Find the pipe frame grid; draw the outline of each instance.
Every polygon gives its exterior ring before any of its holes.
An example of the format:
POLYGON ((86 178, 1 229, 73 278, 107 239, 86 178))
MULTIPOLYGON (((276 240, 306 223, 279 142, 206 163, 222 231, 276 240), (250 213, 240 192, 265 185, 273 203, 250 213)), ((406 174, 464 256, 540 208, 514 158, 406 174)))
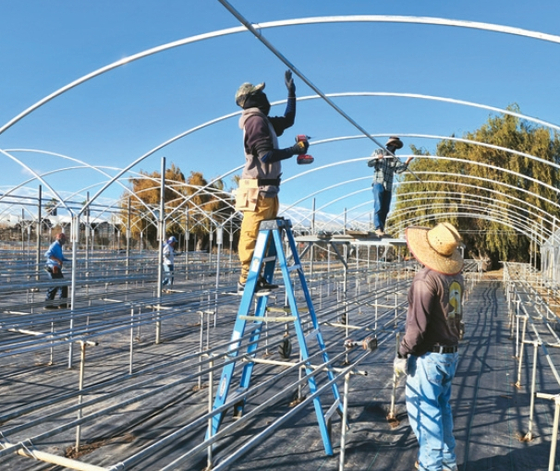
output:
POLYGON ((548 348, 560 348, 560 340, 549 320, 554 321, 558 326, 558 317, 550 308, 537 288, 543 285, 542 275, 535 272, 533 267, 503 262, 504 268, 504 282, 508 307, 508 312, 518 363, 517 381, 515 385, 518 389, 522 387, 521 380, 523 367, 524 349, 525 345, 533 345, 532 363, 527 362, 527 368, 531 367, 530 399, 528 429, 523 439, 528 441, 532 440, 535 411, 535 398, 555 401, 555 406, 549 462, 549 471, 554 471, 556 456, 556 443, 560 418, 560 394, 552 394, 537 391, 537 377, 539 353, 543 355, 550 368, 558 386, 560 386, 560 375, 548 348), (545 333, 553 337, 554 342, 548 342, 544 340, 545 333))
MULTIPOLYGON (((384 266, 382 270, 377 271, 361 268, 354 270, 347 270, 344 275, 352 274, 357 276, 356 288, 361 290, 363 286, 374 286, 374 293, 368 293, 364 288, 364 293, 360 293, 350 301, 344 300, 343 305, 351 309, 347 311, 354 319, 354 314, 361 309, 368 308, 384 309, 386 297, 393 297, 396 303, 395 293, 401 293, 407 288, 407 282, 394 282, 392 273, 401 273, 401 276, 409 277, 413 274, 407 269, 407 265, 396 264, 397 270, 393 271, 384 266), (366 283, 361 283, 357 280, 364 277, 368 278, 366 283), (383 286, 377 290, 380 280, 383 286)), ((383 312, 377 312, 375 319, 371 324, 360 325, 353 331, 353 335, 368 334, 374 333, 381 336, 385 335, 392 339, 392 331, 389 327, 395 324, 396 315, 404 317, 404 305, 401 301, 398 305, 392 305, 383 312), (380 330, 378 324, 382 325, 380 330)), ((130 310, 134 303, 123 303, 129 315, 114 320, 109 326, 100 322, 89 326, 100 339, 107 332, 114 334, 121 329, 126 330, 130 328, 130 310)), ((321 324, 325 326, 330 325, 330 319, 337 316, 337 307, 341 303, 334 300, 329 304, 325 302, 326 306, 320 312, 321 324)), ((283 338, 284 330, 280 326, 274 333, 274 328, 268 329, 266 335, 270 337, 263 349, 267 349, 279 344, 283 338), (278 340, 274 344, 274 334, 278 340)), ((213 355, 212 361, 216 361, 216 352, 223 348, 223 343, 208 350, 191 352, 189 359, 200 359, 196 366, 205 364, 200 360, 201 355, 213 355)), ((103 411, 88 415, 79 420, 74 420, 62 430, 58 430, 56 433, 96 420, 104 415, 103 411)), ((87 401, 81 404, 76 404, 66 408, 62 407, 55 415, 61 415, 79 410, 93 404, 87 401)), ((90 386, 75 392, 65 399, 72 400, 81 395, 87 396, 93 393, 92 387, 90 386)), ((339 283, 335 280, 343 275, 340 271, 335 270, 322 274, 328 279, 332 279, 334 284, 339 283)), ((118 377, 110 380, 115 387, 114 395, 118 396, 123 390, 118 377)), ((140 378, 150 370, 144 369, 132 375, 123 375, 123 382, 127 378, 140 378)), ((209 373, 209 368, 201 369, 198 374, 194 374, 189 378, 193 381, 209 373)), ((317 281, 310 284, 310 288, 323 285, 322 277, 316 273, 317 281)), ((183 311, 177 309, 177 312, 161 313, 171 318, 176 315, 182 315, 183 311)), ((146 319, 146 323, 150 323, 151 312, 141 314, 146 319)), ((7 431, 8 435, 28 429, 26 428, 7 431)), ((99 310, 99 316, 109 312, 103 307, 99 310)), ((148 299, 144 304, 136 303, 142 306, 150 305, 154 302, 148 299)), ((125 391, 132 390, 138 386, 131 384, 125 391)), ((189 296, 195 298, 201 293, 190 293, 189 296)), ((31 440, 40 440, 40 436, 31 438, 31 440)), ((120 402, 120 407, 124 407, 127 403, 120 402)), ((22 449, 25 440, 19 442, 22 449)), ((76 340, 76 331, 72 338, 76 340)), ((98 402, 103 402, 104 398, 100 398, 98 402)), ((50 415, 46 420, 53 419, 50 415)), ((11 451, 17 451, 12 446, 11 451)), ((6 449, 0 455, 7 453, 6 449)), ((338 378, 344 378, 342 374, 338 378)), ((32 412, 26 409, 26 413, 32 412)), ((31 422, 31 426, 37 422, 31 422)))

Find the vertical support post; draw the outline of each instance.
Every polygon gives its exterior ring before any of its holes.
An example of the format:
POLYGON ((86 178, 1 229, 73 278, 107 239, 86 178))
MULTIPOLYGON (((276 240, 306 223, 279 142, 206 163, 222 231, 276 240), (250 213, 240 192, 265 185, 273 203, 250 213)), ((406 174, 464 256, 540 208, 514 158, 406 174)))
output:
POLYGON ((516 387, 520 388, 521 384, 521 381, 522 365, 524 349, 525 341, 525 336, 527 321, 527 317, 524 318, 522 336, 520 349, 518 361, 519 361, 518 372, 518 378, 516 383, 516 387))
MULTIPOLYGON (((316 200, 317 199, 313 198, 312 203, 312 210, 311 229, 311 233, 312 235, 316 234, 315 225, 315 208, 316 200)), ((314 271, 314 251, 315 245, 313 242, 310 246, 310 275, 313 275, 314 271)))
POLYGON ((90 246, 89 248, 90 236, 90 221, 89 192, 87 192, 86 197, 86 205, 87 207, 85 217, 86 215, 85 230, 85 269, 86 277, 90 276, 89 275, 89 252, 90 246))
POLYGON ((186 275, 185 279, 188 280, 189 278, 189 244, 190 240, 189 219, 189 215, 188 208, 186 208, 185 213, 186 218, 185 229, 185 269, 186 275))
POLYGON ((220 276, 220 265, 221 253, 223 241, 223 226, 219 225, 216 230, 217 235, 216 236, 217 251, 216 272, 215 288, 214 309, 214 327, 216 327, 216 323, 218 311, 218 295, 220 276))
POLYGON ((163 250, 163 243, 165 239, 165 182, 166 162, 166 158, 162 156, 161 167, 160 203, 158 219, 158 232, 157 236, 158 242, 158 269, 157 292, 158 303, 157 307, 156 330, 156 338, 155 343, 159 344, 161 340, 161 329, 160 306, 159 302, 161 299, 162 290, 163 250))
POLYGON ((41 256, 41 246, 42 224, 42 187, 43 186, 39 185, 38 190, 37 220, 36 237, 36 278, 37 282, 39 279, 41 256))
MULTIPOLYGON (((213 408, 213 395, 214 397, 213 388, 213 370, 214 362, 211 355, 209 363, 209 371, 208 404, 208 412, 212 414, 213 408)), ((207 468, 208 470, 212 469, 212 450, 213 446, 209 445, 207 449, 207 468)), ((213 418, 211 415, 208 419, 208 428, 207 439, 211 438, 213 434, 213 430, 212 425, 213 418)), ((203 317, 201 322, 203 323, 203 317)))
POLYGON ((347 422, 348 399, 349 387, 350 373, 345 374, 344 386, 343 409, 341 429, 340 455, 339 467, 339 471, 344 471, 345 451, 345 445, 347 422))
POLYGON ((131 228, 131 199, 129 195, 127 206, 127 216, 126 239, 126 275, 129 276, 129 268, 130 250, 131 228))
MULTIPOLYGON (((390 408, 388 416, 387 415, 388 419, 396 419, 395 409, 396 395, 396 389, 398 381, 398 377, 395 371, 393 371, 393 387, 392 391, 390 408)), ((398 331, 396 334, 396 343, 395 356, 397 355, 400 342, 400 334, 398 331)))
MULTIPOLYGON (((81 391, 83 390, 84 378, 85 367, 86 351, 86 342, 81 340, 81 357, 79 377, 79 389, 80 393, 78 397, 78 405, 82 405, 82 396, 81 391)), ((79 423, 76 428, 76 438, 75 451, 78 452, 80 446, 81 434, 81 426, 79 423)), ((78 410, 77 418, 78 420, 82 418, 82 411, 81 406, 78 410)))
POLYGON ((73 345, 72 336, 73 338, 74 320, 75 294, 76 288, 76 276, 77 254, 77 245, 79 237, 79 216, 73 214, 71 225, 72 260, 70 296, 70 323, 69 327, 70 335, 69 349, 68 368, 72 368, 73 345))
POLYGON ((536 388, 536 382, 537 364, 538 342, 534 341, 533 344, 534 349, 533 360, 533 366, 531 386, 530 405, 530 409, 529 424, 528 431, 525 437, 528 440, 532 440, 532 434, 534 411, 535 400, 536 388))
POLYGON ((555 399, 555 409, 553 427, 553 433, 551 443, 551 447, 549 461, 549 471, 554 471, 555 465, 555 461, 556 449, 558 437, 558 431, 560 412, 560 402, 558 396, 555 399))
POLYGON ((134 341, 134 307, 131 307, 131 315, 130 336, 130 340, 129 361, 129 374, 132 375, 133 371, 133 357, 134 345, 133 347, 134 341))

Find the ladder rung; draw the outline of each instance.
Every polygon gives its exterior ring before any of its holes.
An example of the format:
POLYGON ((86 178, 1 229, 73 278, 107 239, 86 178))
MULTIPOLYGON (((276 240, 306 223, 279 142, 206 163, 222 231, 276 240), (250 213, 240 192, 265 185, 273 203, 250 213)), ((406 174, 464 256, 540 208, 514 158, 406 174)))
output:
POLYGON ((326 413, 325 416, 325 418, 328 422, 332 416, 339 406, 340 404, 340 399, 336 399, 335 402, 334 402, 326 413))
MULTIPOLYGON (((283 307, 268 307, 267 305, 266 309, 270 312, 278 312, 291 313, 291 308, 287 306, 283 307)), ((310 308, 306 307, 302 307, 304 308, 298 309, 298 312, 303 313, 308 313, 310 308)))
POLYGON ((309 333, 305 335, 305 338, 306 340, 313 335, 317 335, 319 333, 319 329, 313 329, 313 330, 309 332, 309 333))
POLYGON ((276 260, 276 256, 274 255, 275 256, 270 256, 263 258, 262 262, 265 263, 272 261, 275 261, 276 260))
POLYGON ((287 266, 288 272, 294 271, 292 270, 297 270, 301 268, 301 265, 299 264, 296 264, 292 265, 288 267, 287 266))
POLYGON ((238 387, 232 394, 229 394, 227 398, 228 402, 232 402, 234 401, 239 397, 243 395, 247 390, 247 388, 242 387, 238 387))
POLYGON ((297 318, 294 316, 279 316, 275 317, 267 316, 253 316, 239 315, 239 319, 252 321, 259 322, 280 322, 295 321, 297 318))

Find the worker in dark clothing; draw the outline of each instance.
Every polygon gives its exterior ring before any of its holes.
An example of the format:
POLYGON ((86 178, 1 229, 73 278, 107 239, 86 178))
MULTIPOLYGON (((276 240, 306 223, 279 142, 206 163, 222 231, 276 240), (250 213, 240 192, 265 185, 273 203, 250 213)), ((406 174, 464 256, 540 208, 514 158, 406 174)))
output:
POLYGON ((405 333, 400 344, 394 366, 395 374, 407 373, 406 390, 406 405, 410 423, 419 443, 419 453, 416 468, 422 471, 457 471, 452 413, 449 401, 451 394, 451 385, 458 364, 458 347, 464 285, 462 274, 463 260, 460 248, 462 239, 455 227, 448 223, 440 223, 435 228, 409 227, 406 231, 407 246, 412 254, 424 267, 415 275, 408 293, 408 308, 405 333))
MULTIPOLYGON (((236 209, 243 212, 243 218, 238 249, 241 266, 241 272, 238 284, 238 293, 242 295, 246 283, 261 221, 276 218, 279 208, 278 196, 281 172, 281 161, 296 155, 305 154, 308 148, 308 141, 299 141, 292 147, 280 149, 277 137, 294 124, 296 111, 295 85, 290 70, 285 72, 285 83, 288 90, 288 99, 284 116, 269 118, 270 104, 264 91, 265 83, 255 85, 243 83, 236 93, 236 102, 243 110, 239 123, 240 128, 244 131, 243 138, 245 158, 245 164, 236 194, 236 209)), ((278 287, 260 277, 257 282, 256 290, 264 293, 278 287)))

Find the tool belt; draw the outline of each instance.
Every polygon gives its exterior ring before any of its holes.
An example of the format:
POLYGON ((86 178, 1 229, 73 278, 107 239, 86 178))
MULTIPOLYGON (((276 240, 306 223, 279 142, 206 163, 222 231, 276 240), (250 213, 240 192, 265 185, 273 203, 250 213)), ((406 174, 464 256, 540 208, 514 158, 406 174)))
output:
POLYGON ((239 211, 254 211, 256 210, 259 191, 259 186, 267 186, 269 185, 280 186, 280 178, 274 179, 239 179, 239 187, 236 192, 236 198, 235 209, 239 211))
POLYGON ((275 178, 277 179, 258 179, 258 185, 261 186, 268 186, 266 185, 278 186, 280 185, 281 179, 279 178, 275 178))
POLYGON ((456 353, 458 350, 458 346, 442 346, 436 345, 432 347, 432 352, 443 354, 456 353))

